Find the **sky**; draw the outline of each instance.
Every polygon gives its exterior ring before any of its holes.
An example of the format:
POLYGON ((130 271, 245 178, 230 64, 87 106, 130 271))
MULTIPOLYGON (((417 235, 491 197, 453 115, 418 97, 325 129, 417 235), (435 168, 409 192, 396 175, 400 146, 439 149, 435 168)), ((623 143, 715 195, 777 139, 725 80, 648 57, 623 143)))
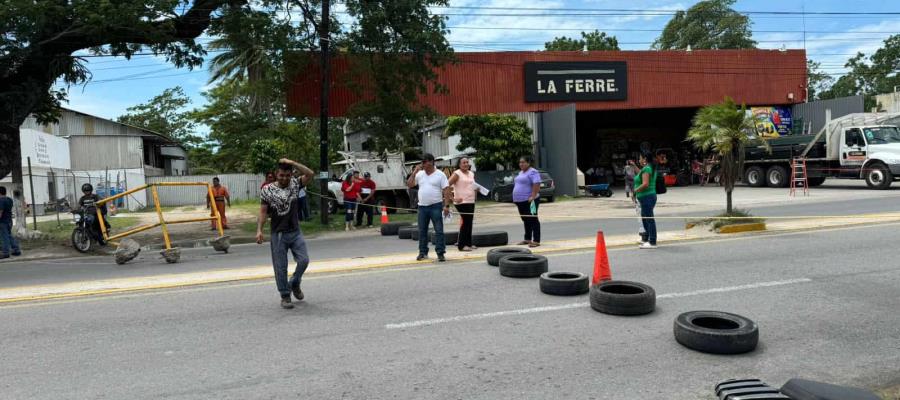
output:
MULTIPOLYGON (((450 8, 435 9, 435 13, 448 14, 449 40, 457 52, 517 50, 542 50, 544 43, 558 36, 580 37, 580 31, 600 30, 616 36, 623 50, 646 50, 671 18, 667 11, 686 9, 696 2, 687 0, 579 0, 450 0, 450 8), (610 9, 645 11, 641 13, 629 11, 610 13, 610 9), (555 15, 545 9, 561 10, 555 15)), ((750 12, 753 34, 760 48, 806 49, 809 58, 822 63, 822 70, 837 77, 846 70, 842 67, 848 58, 860 51, 869 55, 879 48, 884 40, 893 34, 900 34, 900 0, 741 0, 734 5, 735 10, 750 12), (810 14, 814 12, 871 12, 883 15, 842 15, 810 14), (809 14, 760 14, 754 12, 803 12, 809 14)), ((111 119, 125 113, 127 108, 145 102, 167 88, 181 86, 192 100, 192 108, 205 104, 202 92, 209 88, 206 65, 192 71, 174 68, 158 56, 138 56, 130 60, 108 57, 92 58, 88 66, 94 77, 88 84, 70 87, 68 108, 111 119)), ((337 5, 338 17, 346 19, 341 7, 337 5)))

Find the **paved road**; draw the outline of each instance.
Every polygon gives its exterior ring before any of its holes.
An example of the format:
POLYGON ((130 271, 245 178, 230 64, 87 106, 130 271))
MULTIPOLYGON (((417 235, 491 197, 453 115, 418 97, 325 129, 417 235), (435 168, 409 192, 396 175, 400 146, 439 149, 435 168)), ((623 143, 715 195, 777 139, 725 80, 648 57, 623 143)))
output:
MULTIPOLYGON (((712 399, 712 386, 719 380, 737 377, 759 377, 776 386, 796 376, 868 387, 894 384, 900 376, 900 270, 894 253, 897 225, 671 245, 651 252, 625 248, 610 253, 614 277, 650 283, 661 297, 655 314, 632 318, 602 315, 581 304, 587 297, 563 298, 540 294, 536 280, 503 278, 482 262, 458 263, 309 278, 304 284, 308 300, 293 311, 279 309, 273 282, 257 282, 0 307, 0 348, 4 349, 0 382, 4 399, 100 398, 241 399, 273 398, 348 399, 557 399, 712 399), (713 356, 687 350, 672 340, 672 320, 682 311, 712 309, 741 313, 759 322, 762 343, 755 353, 738 356, 713 356), (554 307, 538 313, 536 307, 554 307)), ((592 259, 590 252, 550 256, 551 269, 589 272, 592 259)))
MULTIPOLYGON (((218 269, 270 265, 268 245, 235 245, 227 256, 206 248, 185 250, 180 264, 172 265, 161 262, 158 252, 150 252, 123 266, 116 265, 110 256, 82 257, 69 259, 6 263, 0 264, 0 287, 9 287, 155 275, 159 274, 193 272, 218 269)), ((315 260, 338 258, 374 256, 403 252, 415 252, 416 243, 391 237, 383 237, 373 231, 371 236, 348 238, 314 239, 309 241, 310 256, 315 260)), ((849 202, 844 201, 809 204, 786 204, 778 206, 761 207, 753 210, 754 214, 768 216, 844 215, 900 211, 900 201, 881 199, 868 199, 849 202)), ((636 233, 638 221, 628 219, 594 220, 588 219, 544 223, 542 227, 544 240, 556 240, 589 237, 600 227, 609 235, 636 233)), ((488 227, 483 230, 501 230, 509 232, 511 240, 517 240, 522 231, 521 223, 512 223, 508 225, 488 227)), ((682 230, 684 225, 683 219, 658 220, 659 230, 682 230)), ((662 206, 657 215, 682 216, 697 214, 671 214, 662 206)))

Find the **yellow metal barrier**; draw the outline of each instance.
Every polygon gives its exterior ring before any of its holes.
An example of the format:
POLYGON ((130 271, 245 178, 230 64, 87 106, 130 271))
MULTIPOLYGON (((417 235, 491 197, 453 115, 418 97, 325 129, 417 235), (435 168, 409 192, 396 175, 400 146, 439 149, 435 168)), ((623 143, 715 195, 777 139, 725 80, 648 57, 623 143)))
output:
POLYGON ((102 234, 106 241, 116 240, 121 238, 157 227, 161 227, 166 250, 171 248, 171 243, 167 227, 167 224, 172 224, 198 222, 214 220, 220 237, 224 236, 224 232, 220 215, 215 203, 211 184, 204 182, 163 182, 146 185, 143 185, 101 200, 96 203, 97 217, 100 223, 100 228, 102 234), (102 205, 128 195, 149 188, 154 201, 155 207, 159 222, 141 226, 132 229, 112 236, 108 234, 100 208, 102 205), (164 218, 160 203, 157 188, 159 186, 205 186, 207 189, 207 194, 211 200, 211 207, 213 216, 167 221, 164 218))

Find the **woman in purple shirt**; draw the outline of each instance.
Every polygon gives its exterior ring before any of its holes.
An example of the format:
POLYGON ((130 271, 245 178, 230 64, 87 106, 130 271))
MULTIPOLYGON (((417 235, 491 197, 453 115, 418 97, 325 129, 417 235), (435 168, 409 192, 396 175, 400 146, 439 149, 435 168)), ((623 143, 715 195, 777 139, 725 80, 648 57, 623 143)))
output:
POLYGON ((520 245, 527 245, 530 247, 536 247, 540 245, 540 224, 537 214, 537 210, 539 203, 539 195, 541 183, 541 175, 537 170, 531 167, 533 161, 532 157, 527 155, 520 158, 519 162, 520 172, 514 180, 514 187, 512 195, 513 202, 517 205, 518 211, 524 224, 525 233, 523 241, 518 243, 520 245))

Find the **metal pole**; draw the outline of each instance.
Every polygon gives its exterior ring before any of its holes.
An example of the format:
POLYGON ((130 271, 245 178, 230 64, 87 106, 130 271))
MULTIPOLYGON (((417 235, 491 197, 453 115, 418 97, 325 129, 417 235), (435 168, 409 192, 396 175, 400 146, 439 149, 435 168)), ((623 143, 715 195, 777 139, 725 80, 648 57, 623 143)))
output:
POLYGON ((34 230, 37 230, 36 207, 34 192, 33 176, 32 171, 30 155, 27 159, 27 165, 28 169, 30 190, 31 198, 31 204, 34 230))
MULTIPOLYGON (((124 176, 124 185, 123 192, 128 190, 128 178, 127 180, 128 171, 129 170, 125 169, 124 176)), ((129 198, 125 197, 124 201, 124 205, 126 210, 130 210, 129 205, 129 198)))
POLYGON ((168 232, 161 208, 158 195, 156 186, 151 186, 151 191, 159 221, 162 231, 165 245, 167 250, 172 248, 168 232))
POLYGON ((56 175, 53 171, 52 166, 49 171, 53 178, 53 201, 55 205, 56 210, 58 227, 61 226, 60 215, 60 210, 61 206, 58 198, 54 198, 58 196, 57 190, 56 179, 56 175))
POLYGON ((321 86, 320 111, 320 193, 320 205, 321 223, 326 226, 329 222, 328 202, 326 196, 328 196, 328 112, 330 78, 329 65, 329 44, 330 0, 323 0, 322 5, 322 14, 320 26, 321 68, 322 75, 321 86))

